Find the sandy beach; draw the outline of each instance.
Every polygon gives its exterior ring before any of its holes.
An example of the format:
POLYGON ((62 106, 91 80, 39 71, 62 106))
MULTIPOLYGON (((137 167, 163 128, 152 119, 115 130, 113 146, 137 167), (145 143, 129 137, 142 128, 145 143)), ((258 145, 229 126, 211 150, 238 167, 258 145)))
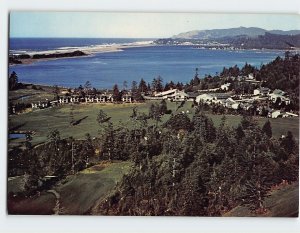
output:
MULTIPOLYGON (((81 56, 63 57, 43 58, 35 59, 31 58, 21 59, 22 63, 21 65, 31 64, 35 62, 53 60, 70 58, 74 58, 90 56, 97 53, 98 53, 120 52, 127 48, 132 48, 143 47, 154 46, 155 44, 151 41, 141 41, 143 42, 139 42, 120 44, 108 44, 91 46, 79 47, 69 47, 61 48, 56 50, 38 51, 33 51, 27 52, 25 53, 29 55, 32 57, 33 55, 42 54, 48 55, 51 54, 58 54, 71 53, 77 51, 81 51, 85 53, 87 55, 81 56)), ((17 65, 19 64, 8 64, 11 66, 17 65)), ((12 55, 18 55, 16 54, 9 54, 12 55)))

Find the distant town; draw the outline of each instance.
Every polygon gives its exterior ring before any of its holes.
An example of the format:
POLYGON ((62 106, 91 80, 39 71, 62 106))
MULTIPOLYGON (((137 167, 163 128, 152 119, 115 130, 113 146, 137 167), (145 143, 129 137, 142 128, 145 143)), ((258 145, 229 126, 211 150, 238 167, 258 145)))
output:
MULTIPOLYGON (((116 96, 113 90, 109 91, 109 90, 100 92, 86 87, 84 92, 82 88, 61 88, 55 100, 42 99, 31 103, 31 109, 40 109, 57 106, 63 104, 103 103, 135 103, 143 101, 148 101, 167 100, 173 102, 180 102, 189 101, 195 103, 195 107, 199 105, 206 105, 209 107, 220 108, 224 108, 229 112, 237 114, 242 114, 246 111, 251 112, 252 115, 272 118, 285 117, 298 117, 298 111, 291 109, 288 111, 284 111, 285 107, 290 105, 291 101, 288 93, 279 89, 272 90, 265 85, 262 87, 261 85, 264 81, 257 81, 251 72, 248 76, 228 77, 224 79, 228 81, 216 88, 199 90, 192 92, 187 92, 181 89, 173 88, 163 91, 152 91, 142 92, 138 99, 131 90, 123 90, 116 96), (237 82, 238 84, 245 85, 245 84, 253 86, 253 93, 246 93, 236 94, 232 87, 232 82, 237 82)), ((16 109, 13 105, 12 108, 11 113, 16 113, 16 109)))

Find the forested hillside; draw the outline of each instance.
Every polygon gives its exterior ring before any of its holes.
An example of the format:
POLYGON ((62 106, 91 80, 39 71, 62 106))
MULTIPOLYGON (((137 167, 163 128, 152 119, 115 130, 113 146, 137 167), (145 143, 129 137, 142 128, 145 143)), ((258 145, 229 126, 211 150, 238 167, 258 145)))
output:
POLYGON ((296 181, 298 176, 298 147, 290 132, 282 139, 273 138, 271 126, 268 121, 261 129, 252 118, 244 117, 238 128, 231 128, 227 126, 225 116, 219 127, 215 127, 211 120, 200 111, 194 115, 192 120, 183 114, 173 115, 163 128, 153 128, 140 139, 135 151, 130 152, 135 165, 131 172, 124 177, 116 192, 94 210, 93 214, 126 215, 183 215, 206 216, 218 216, 238 205, 245 205, 253 211, 264 211, 263 202, 272 186, 280 183, 284 180, 291 182, 296 181))
POLYGON ((257 37, 239 36, 235 37, 223 38, 216 41, 218 41, 222 43, 228 43, 236 48, 249 49, 291 49, 295 47, 300 47, 300 35, 280 35, 268 33, 263 34, 265 35, 260 35, 257 37))

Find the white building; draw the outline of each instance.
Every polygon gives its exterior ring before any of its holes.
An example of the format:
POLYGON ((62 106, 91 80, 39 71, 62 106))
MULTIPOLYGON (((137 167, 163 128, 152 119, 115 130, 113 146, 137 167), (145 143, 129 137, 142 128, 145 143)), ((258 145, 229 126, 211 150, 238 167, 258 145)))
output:
POLYGON ((273 91, 274 92, 268 95, 270 100, 274 103, 276 102, 278 98, 279 98, 282 103, 283 101, 286 105, 290 104, 290 99, 286 93, 287 92, 285 92, 281 90, 277 89, 273 91))
POLYGON ((231 83, 224 83, 226 84, 221 85, 220 89, 224 91, 228 91, 231 85, 231 83))
POLYGON ((197 103, 201 102, 210 104, 211 103, 222 104, 224 105, 226 100, 231 97, 229 94, 225 93, 205 93, 207 94, 202 94, 196 97, 196 101, 197 103))
POLYGON ((189 96, 183 91, 181 91, 177 89, 171 89, 171 90, 160 92, 155 94, 153 99, 167 99, 173 101, 182 101, 186 100, 189 96))
POLYGON ((270 91, 270 89, 265 87, 261 87, 257 89, 255 89, 253 94, 256 95, 265 96, 269 95, 270 91))
POLYGON ((132 101, 132 96, 130 94, 126 94, 122 96, 122 102, 127 103, 131 103, 132 101))
POLYGON ((178 91, 176 92, 167 98, 170 100, 175 101, 184 101, 188 99, 189 95, 187 94, 183 91, 178 91))
POLYGON ((274 110, 270 112, 269 111, 268 117, 273 118, 277 118, 281 116, 282 115, 280 110, 274 110))
POLYGON ((228 108, 236 109, 237 110, 239 108, 240 104, 231 98, 229 98, 225 100, 224 106, 228 108))
POLYGON ((255 79, 253 73, 250 73, 247 78, 249 80, 254 80, 255 79))
POLYGON ((198 96, 197 96, 195 101, 198 103, 202 102, 205 103, 212 103, 212 102, 214 98, 212 94, 202 94, 198 96))

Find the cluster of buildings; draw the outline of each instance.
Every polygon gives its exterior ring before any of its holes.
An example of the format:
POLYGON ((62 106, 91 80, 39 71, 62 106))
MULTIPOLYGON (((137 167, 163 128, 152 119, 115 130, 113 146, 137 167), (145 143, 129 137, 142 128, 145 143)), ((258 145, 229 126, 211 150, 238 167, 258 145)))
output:
MULTIPOLYGON (((297 114, 274 109, 270 108, 270 102, 274 104, 277 102, 279 106, 284 104, 289 106, 290 102, 290 99, 286 92, 278 89, 272 91, 272 90, 266 87, 261 87, 254 90, 253 94, 241 95, 233 95, 228 92, 230 88, 231 83, 224 83, 220 88, 210 89, 205 91, 201 90, 197 92, 186 92, 176 89, 155 93, 151 96, 142 96, 146 100, 167 100, 176 102, 177 101, 194 101, 199 104, 201 103, 209 105, 213 105, 222 106, 229 109, 238 110, 249 110, 251 109, 256 112, 260 115, 266 115, 272 118, 285 117, 289 117, 298 116, 297 114), (222 93, 217 93, 221 90, 225 92, 222 93)), ((258 82, 252 77, 250 76, 246 79, 250 82, 258 82)))
MULTIPOLYGON (((290 99, 286 92, 278 89, 272 91, 272 90, 266 87, 260 87, 254 90, 253 94, 241 95, 232 95, 229 91, 231 87, 231 82, 227 83, 223 84, 218 88, 204 90, 200 90, 197 92, 186 92, 182 90, 175 89, 159 92, 155 92, 151 95, 141 95, 146 100, 166 100, 175 102, 188 101, 210 105, 222 106, 229 109, 238 110, 249 110, 251 109, 261 115, 266 115, 266 110, 268 117, 272 118, 298 116, 297 114, 293 113, 285 112, 278 110, 272 109, 269 107, 271 103, 279 105, 290 105, 290 99)), ((74 93, 62 96, 59 96, 58 100, 52 101, 47 101, 35 103, 32 103, 32 108, 45 108, 56 105, 75 103, 115 103, 114 98, 112 93, 107 93, 81 96, 74 93)), ((126 92, 121 97, 121 102, 126 103, 132 103, 134 100, 131 92, 126 92)), ((253 76, 250 74, 247 78, 243 78, 243 81, 252 82, 257 82, 253 76)))
MULTIPOLYGON (((68 95, 60 96, 59 95, 58 100, 51 101, 45 100, 47 101, 40 101, 33 103, 31 103, 32 108, 39 108, 41 109, 59 105, 66 104, 77 103, 75 104, 84 103, 113 103, 114 99, 113 94, 109 94, 105 93, 104 94, 92 95, 81 96, 76 94, 72 95, 68 95)), ((121 96, 121 101, 124 103, 131 103, 133 100, 131 93, 128 93, 121 96)))
MULTIPOLYGON (((274 109, 270 108, 270 103, 281 105, 289 105, 291 102, 289 97, 286 92, 278 89, 272 90, 266 87, 261 87, 254 90, 252 94, 242 95, 236 96, 238 95, 231 95, 228 93, 215 93, 211 92, 202 94, 197 96, 195 100, 198 103, 204 103, 209 105, 214 104, 220 105, 227 108, 236 110, 241 109, 246 110, 253 109, 261 115, 263 114, 263 111, 267 111, 268 117, 272 118, 285 117, 289 117, 298 116, 297 114, 274 109)), ((227 83, 221 86, 221 90, 226 90, 230 87, 230 83, 227 83)))

